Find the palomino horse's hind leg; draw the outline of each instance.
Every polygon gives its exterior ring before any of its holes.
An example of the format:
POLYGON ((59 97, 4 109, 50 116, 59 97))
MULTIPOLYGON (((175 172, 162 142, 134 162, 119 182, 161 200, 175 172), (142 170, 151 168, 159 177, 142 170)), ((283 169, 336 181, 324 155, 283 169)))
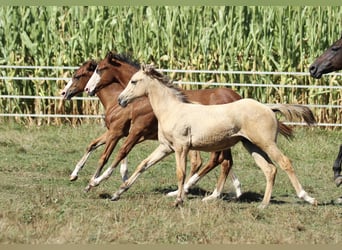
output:
POLYGON ((96 149, 102 145, 103 145, 107 142, 106 141, 107 132, 106 132, 91 142, 87 147, 86 152, 81 159, 76 165, 73 171, 70 176, 70 181, 73 181, 77 179, 78 177, 78 173, 84 166, 91 153, 96 149))
POLYGON ((281 167, 287 174, 295 190, 298 197, 310 203, 310 204, 317 205, 317 200, 314 198, 310 197, 307 193, 302 187, 298 179, 292 166, 291 162, 278 148, 275 143, 268 145, 265 149, 265 151, 271 159, 281 167))
POLYGON ((252 156, 254 159, 257 165, 260 167, 264 174, 266 179, 266 186, 263 199, 261 204, 259 206, 260 208, 264 208, 269 204, 271 197, 273 187, 275 180, 277 170, 275 166, 271 163, 271 161, 263 151, 261 150, 256 146, 250 142, 244 139, 243 144, 244 146, 252 156))

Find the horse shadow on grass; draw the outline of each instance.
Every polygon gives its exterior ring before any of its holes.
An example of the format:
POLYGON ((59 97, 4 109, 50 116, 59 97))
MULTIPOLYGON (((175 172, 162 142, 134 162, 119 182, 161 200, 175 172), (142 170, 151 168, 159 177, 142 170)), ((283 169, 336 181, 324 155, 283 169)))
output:
MULTIPOLYGON (((237 199, 235 193, 222 193, 219 199, 229 202, 246 203, 261 202, 263 198, 263 194, 261 194, 254 192, 250 191, 246 191, 238 198, 237 199)), ((189 190, 188 196, 187 194, 187 199, 194 199, 203 198, 211 194, 211 192, 206 190, 199 187, 194 187, 189 190)), ((165 188, 160 188, 154 189, 154 191, 166 195, 166 194, 175 190, 175 188, 169 187, 165 188)), ((288 202, 277 200, 275 200, 272 196, 270 202, 273 204, 284 204, 288 202)))

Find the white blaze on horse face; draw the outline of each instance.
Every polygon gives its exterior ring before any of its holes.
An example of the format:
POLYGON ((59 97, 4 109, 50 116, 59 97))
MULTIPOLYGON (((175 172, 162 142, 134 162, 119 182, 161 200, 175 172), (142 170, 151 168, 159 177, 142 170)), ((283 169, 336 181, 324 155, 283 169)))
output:
POLYGON ((101 78, 97 71, 97 66, 93 74, 87 83, 86 88, 85 86, 85 91, 87 91, 89 93, 93 92, 95 89, 101 78))
POLYGON ((64 97, 68 90, 71 86, 73 84, 73 80, 71 79, 70 79, 67 84, 61 92, 61 95, 64 97))

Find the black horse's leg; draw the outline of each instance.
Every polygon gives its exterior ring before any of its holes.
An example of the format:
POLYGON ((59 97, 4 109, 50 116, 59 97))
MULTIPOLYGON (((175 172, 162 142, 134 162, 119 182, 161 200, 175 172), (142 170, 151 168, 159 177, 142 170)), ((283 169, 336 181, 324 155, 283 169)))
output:
POLYGON ((333 168, 335 184, 338 186, 340 186, 342 183, 341 167, 342 165, 342 143, 340 146, 340 149, 337 157, 334 163, 333 168))

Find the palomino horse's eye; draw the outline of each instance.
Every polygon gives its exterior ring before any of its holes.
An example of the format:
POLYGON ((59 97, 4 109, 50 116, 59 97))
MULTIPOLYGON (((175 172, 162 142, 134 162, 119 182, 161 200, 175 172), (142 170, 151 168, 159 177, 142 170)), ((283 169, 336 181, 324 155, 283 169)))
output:
POLYGON ((132 79, 131 84, 136 85, 137 81, 138 80, 133 80, 132 79))

